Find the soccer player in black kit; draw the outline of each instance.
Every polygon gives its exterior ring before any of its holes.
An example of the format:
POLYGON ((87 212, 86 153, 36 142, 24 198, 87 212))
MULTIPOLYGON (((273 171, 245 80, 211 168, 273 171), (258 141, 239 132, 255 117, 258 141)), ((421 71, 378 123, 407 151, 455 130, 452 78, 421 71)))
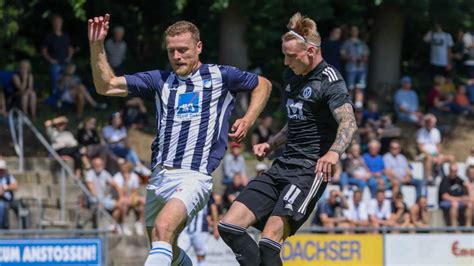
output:
POLYGON ((271 168, 261 176, 256 177, 238 197, 219 224, 219 231, 222 238, 234 252, 240 265, 252 265, 274 266, 282 265, 280 254, 281 245, 286 238, 294 234, 308 218, 322 194, 332 174, 333 168, 351 141, 357 129, 353 109, 345 83, 338 71, 322 59, 320 47, 321 40, 314 21, 297 13, 290 19, 288 26, 289 31, 282 36, 282 47, 285 65, 289 67, 284 79, 284 93, 288 115, 288 121, 284 128, 273 138, 267 142, 255 145, 253 149, 258 159, 262 159, 273 150, 286 143, 282 156, 275 160, 271 168), (250 225, 262 231, 258 245, 245 231, 250 225))

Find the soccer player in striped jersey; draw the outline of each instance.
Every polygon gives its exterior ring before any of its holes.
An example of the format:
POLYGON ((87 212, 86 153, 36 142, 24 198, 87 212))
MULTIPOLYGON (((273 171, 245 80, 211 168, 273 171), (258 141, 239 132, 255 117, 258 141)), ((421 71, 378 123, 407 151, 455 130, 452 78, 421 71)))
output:
POLYGON ((225 152, 228 136, 240 143, 261 112, 270 94, 271 84, 267 79, 233 67, 200 63, 199 56, 202 50, 198 27, 189 22, 180 21, 170 26, 165 33, 167 53, 173 71, 154 70, 116 77, 107 61, 104 49, 104 40, 108 32, 110 15, 107 15, 88 20, 88 35, 91 53, 91 64, 94 83, 98 93, 107 96, 138 96, 154 102, 156 109, 157 136, 152 145, 152 174, 148 186, 145 213, 146 224, 152 246, 145 265, 186 265, 190 264, 189 257, 176 246, 177 237, 184 227, 203 207, 207 202, 211 193, 212 185, 211 173, 216 169, 225 152), (245 115, 234 123, 229 134, 229 119, 237 93, 242 91, 252 91, 251 102, 245 115))
POLYGON ((258 144, 253 147, 255 154, 259 160, 276 148, 286 143, 283 153, 264 174, 256 177, 237 198, 219 224, 219 231, 222 238, 234 252, 240 265, 250 265, 275 266, 283 265, 279 255, 282 244, 288 236, 293 235, 307 219, 324 190, 336 164, 341 155, 351 142, 353 136, 357 129, 353 109, 345 83, 337 70, 322 59, 320 47, 320 38, 314 21, 297 13, 290 20, 288 25, 289 31, 282 36, 282 50, 285 57, 284 62, 289 68, 284 78, 286 105, 288 116, 287 125, 273 138, 265 143, 258 144), (251 225, 262 231, 258 246, 245 231, 251 225))

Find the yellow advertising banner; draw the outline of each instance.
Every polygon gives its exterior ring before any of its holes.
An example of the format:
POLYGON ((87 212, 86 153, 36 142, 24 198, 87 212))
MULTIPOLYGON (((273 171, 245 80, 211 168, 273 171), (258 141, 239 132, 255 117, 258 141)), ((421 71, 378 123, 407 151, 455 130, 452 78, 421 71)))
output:
POLYGON ((284 266, 309 266, 318 265, 331 266, 335 265, 342 266, 383 266, 383 253, 384 249, 382 236, 378 235, 368 235, 362 234, 358 235, 298 234, 289 238, 283 245, 281 255, 284 266))

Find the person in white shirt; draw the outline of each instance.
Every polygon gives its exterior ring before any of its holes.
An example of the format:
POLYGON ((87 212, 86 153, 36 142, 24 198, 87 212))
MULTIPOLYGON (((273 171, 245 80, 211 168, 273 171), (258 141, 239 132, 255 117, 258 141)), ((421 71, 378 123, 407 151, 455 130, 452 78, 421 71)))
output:
POLYGON ((418 130, 416 138, 417 146, 421 156, 423 157, 424 163, 424 176, 426 181, 430 183, 434 182, 433 172, 432 174, 433 165, 440 167, 443 163, 448 162, 455 162, 454 156, 450 155, 443 154, 441 148, 441 134, 439 130, 435 127, 437 121, 436 117, 432 114, 428 114, 424 116, 424 126, 418 130))
MULTIPOLYGON (((114 219, 120 224, 122 216, 120 207, 118 201, 117 202, 118 195, 113 196, 114 192, 119 195, 120 189, 115 182, 112 177, 110 173, 106 171, 104 167, 104 163, 101 158, 96 157, 92 161, 92 168, 86 172, 86 183, 89 190, 99 205, 99 206, 104 208, 111 213, 114 219)), ((111 229, 116 230, 120 233, 122 232, 122 228, 115 228, 112 224, 111 229)))
POLYGON ((385 198, 385 190, 381 189, 377 191, 375 199, 371 199, 369 203, 369 209, 368 211, 370 224, 375 228, 378 228, 382 226, 393 226, 394 223, 391 218, 391 204, 389 200, 385 198))
MULTIPOLYGON (((124 222, 129 213, 130 209, 134 210, 137 217, 137 220, 135 224, 135 228, 137 235, 144 235, 144 230, 143 226, 144 224, 144 207, 145 201, 144 197, 140 195, 139 191, 140 183, 139 177, 136 173, 132 171, 132 166, 130 162, 125 162, 120 165, 120 171, 115 174, 113 178, 114 181, 120 189, 119 203, 122 209, 121 213, 122 215, 122 221, 124 222)), ((122 224, 123 231, 125 235, 131 235, 132 233, 125 223, 122 224)))
MULTIPOLYGON (((362 201, 362 192, 359 190, 355 190, 353 193, 353 199, 348 201, 348 209, 343 210, 343 214, 347 219, 347 226, 351 227, 364 226, 369 226, 369 221, 367 205, 362 201)), ((345 224, 341 224, 338 226, 345 226, 345 224)))
POLYGON ((431 53, 430 60, 432 71, 432 76, 440 75, 447 76, 451 70, 452 66, 450 62, 451 52, 451 48, 454 44, 452 37, 449 33, 444 32, 439 24, 435 24, 435 31, 429 31, 423 38, 425 42, 430 43, 431 47, 431 53))

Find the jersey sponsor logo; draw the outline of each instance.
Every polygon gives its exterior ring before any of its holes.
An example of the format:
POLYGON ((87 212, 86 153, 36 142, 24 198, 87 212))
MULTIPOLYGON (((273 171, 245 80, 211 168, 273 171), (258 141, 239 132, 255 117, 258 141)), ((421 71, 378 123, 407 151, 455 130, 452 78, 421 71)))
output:
POLYGON ((306 87, 303 91, 303 97, 306 99, 310 98, 312 93, 312 91, 311 87, 306 87))
POLYGON ((200 100, 200 96, 199 92, 188 92, 190 93, 185 93, 179 94, 178 99, 177 117, 182 120, 189 120, 192 118, 200 116, 201 107, 199 106, 200 100))
POLYGON ((303 111, 303 102, 295 101, 292 99, 288 99, 286 105, 288 114, 288 118, 291 119, 306 120, 306 116, 304 116, 303 111))

